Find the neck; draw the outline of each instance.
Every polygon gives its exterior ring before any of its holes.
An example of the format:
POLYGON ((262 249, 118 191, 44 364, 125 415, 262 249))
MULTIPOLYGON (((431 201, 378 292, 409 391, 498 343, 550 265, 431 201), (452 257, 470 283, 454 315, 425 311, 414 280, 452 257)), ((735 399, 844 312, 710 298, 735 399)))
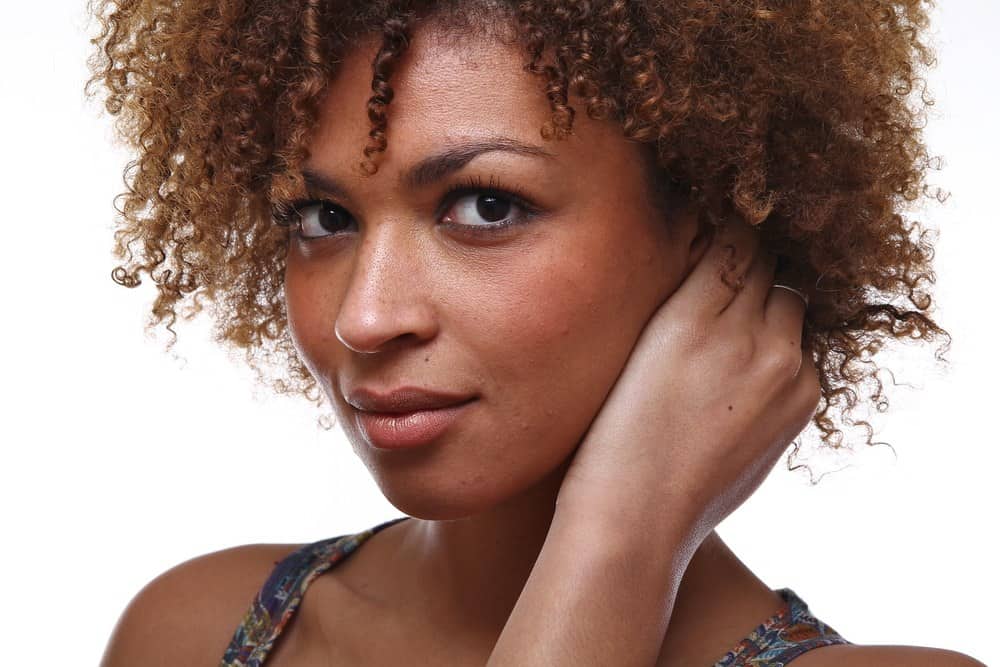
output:
POLYGON ((565 469, 565 465, 528 491, 483 513, 457 520, 426 521, 412 519, 402 524, 413 524, 400 545, 401 555, 412 567, 410 583, 414 589, 430 590, 433 597, 426 599, 442 616, 467 625, 474 621, 478 626, 476 630, 497 638, 511 612, 545 541, 554 513, 557 493, 565 469))
MULTIPOLYGON (((368 548, 367 563, 392 564, 379 569, 377 578, 365 577, 370 592, 390 603, 392 614, 401 614, 401 622, 422 627, 439 636, 464 636, 488 649, 495 643, 521 592, 544 543, 555 509, 555 500, 565 469, 564 465, 530 491, 484 513, 457 520, 408 520, 387 529, 381 540, 376 537, 368 548), (372 582, 379 581, 377 591, 371 589, 372 582)), ((737 559, 714 530, 698 548, 682 578, 661 656, 662 664, 692 664, 716 660, 780 607, 780 598, 737 559)))

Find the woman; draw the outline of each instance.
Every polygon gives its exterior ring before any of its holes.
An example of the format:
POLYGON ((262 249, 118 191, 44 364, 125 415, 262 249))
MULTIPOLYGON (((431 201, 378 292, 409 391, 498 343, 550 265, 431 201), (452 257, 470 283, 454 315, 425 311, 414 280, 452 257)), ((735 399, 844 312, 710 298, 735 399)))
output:
POLYGON ((94 80, 108 87, 107 106, 139 153, 122 206, 117 282, 134 287, 146 272, 159 286, 152 322, 169 324, 213 302, 221 339, 244 349, 253 367, 278 366, 274 388, 329 401, 354 448, 391 502, 408 515, 360 533, 292 547, 249 545, 197 558, 160 575, 131 601, 108 646, 103 664, 343 665, 783 665, 978 665, 958 652, 920 647, 857 646, 815 616, 792 590, 772 591, 729 551, 713 528, 755 490, 786 447, 812 419, 827 443, 840 444, 831 410, 854 408, 870 355, 888 338, 947 336, 928 316, 931 248, 898 213, 902 202, 920 194, 926 155, 907 95, 918 59, 930 57, 918 38, 927 17, 918 2, 838 3, 570 2, 106 2, 94 80))

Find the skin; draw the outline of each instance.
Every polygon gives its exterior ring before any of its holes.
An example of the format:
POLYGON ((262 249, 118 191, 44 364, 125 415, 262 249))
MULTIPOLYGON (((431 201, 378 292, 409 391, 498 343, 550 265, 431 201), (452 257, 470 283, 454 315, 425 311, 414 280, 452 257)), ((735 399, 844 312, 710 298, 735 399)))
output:
MULTIPOLYGON (((486 664, 543 547, 570 458, 603 404, 653 313, 671 296, 705 252, 705 235, 692 216, 678 212, 666 219, 645 196, 642 147, 622 138, 618 126, 577 115, 574 135, 563 142, 544 143, 537 134, 549 111, 536 79, 520 70, 520 54, 512 47, 484 39, 439 43, 430 25, 418 30, 392 81, 397 94, 390 108, 389 148, 372 178, 353 170, 369 128, 364 111, 376 42, 370 39, 346 57, 322 107, 308 169, 342 184, 349 199, 340 202, 356 219, 343 236, 290 244, 285 288, 289 322, 297 347, 333 404, 349 440, 390 502, 413 518, 378 533, 348 559, 312 582, 296 615, 267 659, 269 667, 329 664, 441 664, 481 667, 486 664), (479 396, 445 437, 426 450, 376 452, 357 431, 341 391, 360 384, 383 390, 407 384, 471 393, 479 396), (533 220, 493 237, 465 235, 440 223, 484 224, 467 196, 459 212, 438 209, 450 184, 474 175, 519 188, 542 213, 533 220), (399 174, 443 145, 499 133, 553 153, 545 160, 494 152, 478 157, 444 182, 412 190, 399 185, 399 174)), ((162 573, 133 598, 116 626, 101 662, 102 667, 216 664, 252 597, 278 561, 303 545, 257 544, 202 555, 162 573)), ((711 664, 781 606, 779 598, 710 531, 683 571, 657 666, 711 664)), ((983 667, 982 663, 954 651, 921 647, 840 645, 816 649, 796 658, 795 666, 983 667)))
MULTIPOLYGON (((370 40, 342 62, 323 104, 306 170, 341 184, 346 200, 318 191, 351 213, 338 235, 291 242, 287 258, 286 293, 289 323, 298 351, 324 389, 353 448, 394 506, 415 518, 382 532, 337 571, 340 585, 409 626, 469 637, 470 655, 491 650, 522 589, 545 538, 566 464, 620 373, 644 325, 698 261, 708 239, 692 214, 664 217, 647 195, 645 147, 623 138, 618 124, 577 115, 574 135, 562 142, 544 142, 537 132, 550 113, 537 79, 522 71, 518 49, 492 41, 440 42, 426 29, 418 30, 394 76, 387 151, 373 177, 352 169, 369 129, 364 105, 370 94, 370 63, 377 44, 370 40), (384 390, 410 384, 478 395, 455 426, 431 448, 392 452, 373 449, 358 430, 342 391, 362 384, 384 390), (476 193, 446 200, 447 187, 470 176, 520 190, 540 212, 534 219, 491 236, 474 236, 441 226, 441 219, 477 226, 489 223, 475 212, 476 193), (400 176, 412 165, 442 147, 488 136, 504 136, 545 149, 552 157, 531 157, 502 152, 485 153, 443 182, 415 190, 402 186, 400 176), (391 569, 376 567, 391 557, 391 569)), ((713 532, 693 559, 680 590, 671 627, 688 630, 668 636, 669 655, 715 659, 782 604, 779 598, 737 560, 713 532)), ((317 626, 332 615, 337 593, 331 588, 301 612, 317 626)), ((306 234, 324 233, 313 217, 306 234)))

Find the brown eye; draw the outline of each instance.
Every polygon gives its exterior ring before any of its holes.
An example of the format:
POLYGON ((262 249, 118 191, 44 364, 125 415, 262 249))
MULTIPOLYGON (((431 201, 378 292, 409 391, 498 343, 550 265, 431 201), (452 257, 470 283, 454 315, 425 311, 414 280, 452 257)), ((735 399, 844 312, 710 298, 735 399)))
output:
POLYGON ((344 231, 345 227, 351 223, 351 216, 346 210, 330 202, 315 202, 298 209, 301 235, 305 238, 311 238, 334 235, 344 231))
POLYGON ((504 219, 510 211, 511 206, 510 202, 502 198, 491 195, 487 195, 477 198, 477 213, 489 222, 495 222, 504 219))
POLYGON ((462 220, 459 224, 466 227, 489 227, 494 226, 508 218, 514 209, 518 208, 509 198, 496 193, 473 193, 458 198, 451 208, 447 217, 449 221, 457 219, 462 220))

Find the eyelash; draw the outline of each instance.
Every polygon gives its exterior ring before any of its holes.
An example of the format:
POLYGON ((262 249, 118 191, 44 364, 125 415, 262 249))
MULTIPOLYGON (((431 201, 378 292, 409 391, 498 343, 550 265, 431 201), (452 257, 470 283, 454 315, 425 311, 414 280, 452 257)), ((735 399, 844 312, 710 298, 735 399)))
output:
MULTIPOLYGON (((517 218, 486 225, 468 225, 453 223, 441 223, 446 227, 459 230, 463 233, 474 235, 487 235, 496 234, 507 228, 525 223, 537 216, 540 211, 537 207, 527 201, 527 194, 515 186, 504 186, 496 182, 495 178, 491 176, 487 185, 479 175, 467 177, 454 185, 446 192, 443 199, 448 204, 439 211, 439 215, 449 209, 456 201, 469 194, 496 195, 508 201, 521 210, 521 215, 517 218)), ((301 224, 301 211, 311 206, 322 205, 329 205, 347 212, 343 207, 327 199, 313 197, 296 200, 283 206, 273 207, 272 216, 275 224, 293 228, 293 233, 303 241, 339 236, 343 232, 337 232, 311 237, 302 235, 301 224)))

